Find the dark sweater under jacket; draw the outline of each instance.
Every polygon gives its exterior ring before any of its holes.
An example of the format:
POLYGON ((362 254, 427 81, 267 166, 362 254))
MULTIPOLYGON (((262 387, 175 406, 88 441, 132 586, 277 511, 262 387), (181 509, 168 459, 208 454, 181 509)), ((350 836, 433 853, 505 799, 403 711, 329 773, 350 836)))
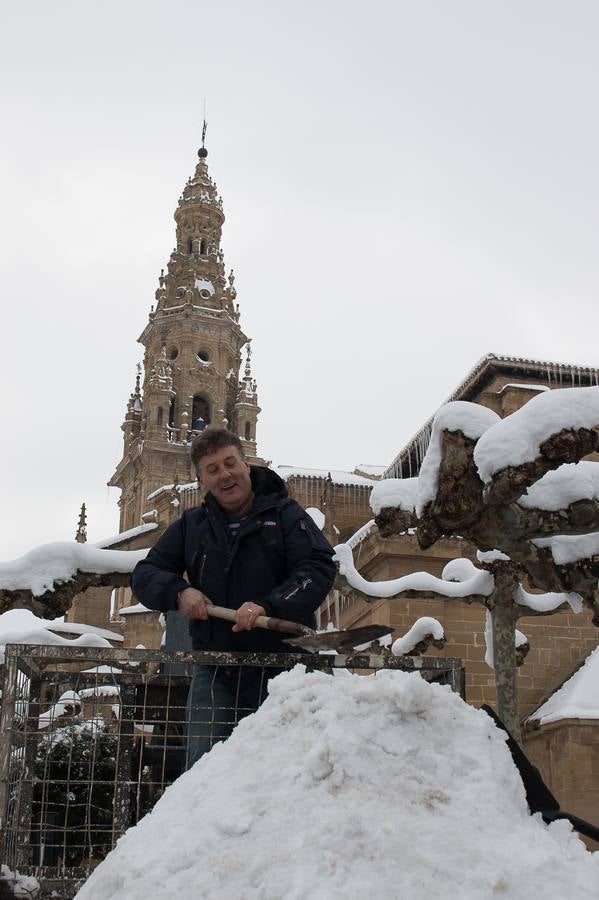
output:
MULTIPOLYGON (((188 510, 166 530, 145 559, 136 565, 130 582, 135 597, 149 609, 164 611, 176 609, 178 593, 190 585, 200 590, 216 605, 237 609, 246 601, 265 607, 266 614, 313 626, 315 612, 332 586, 335 574, 332 549, 311 518, 299 504, 288 498, 286 486, 277 474, 268 468, 251 467, 251 479, 255 496, 251 511, 242 519, 236 534, 232 536, 227 519, 210 492, 200 506, 188 510)), ((277 633, 258 629, 233 634, 230 623, 210 618, 208 621, 190 620, 190 632, 194 649, 278 652, 291 649, 277 633)))

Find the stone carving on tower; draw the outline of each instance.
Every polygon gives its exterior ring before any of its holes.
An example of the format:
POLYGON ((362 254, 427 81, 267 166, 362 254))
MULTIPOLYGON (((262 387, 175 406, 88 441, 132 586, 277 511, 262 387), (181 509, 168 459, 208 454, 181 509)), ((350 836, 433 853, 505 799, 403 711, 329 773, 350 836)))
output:
POLYGON ((147 324, 138 340, 144 346, 143 383, 139 371, 122 427, 124 438, 123 457, 109 483, 122 489, 120 531, 137 526, 152 507, 147 497, 164 484, 193 482, 195 476, 189 461, 190 443, 194 435, 209 425, 223 425, 241 438, 248 460, 258 464, 265 464, 256 454, 256 424, 259 411, 255 381, 251 376, 249 340, 241 329, 233 271, 225 278, 224 256, 220 244, 224 215, 221 197, 209 174, 206 160, 207 152, 202 143, 194 175, 186 183, 174 215, 176 226, 176 245, 168 261, 166 273, 162 270, 147 324), (239 379, 242 349, 247 345, 245 375, 239 379))

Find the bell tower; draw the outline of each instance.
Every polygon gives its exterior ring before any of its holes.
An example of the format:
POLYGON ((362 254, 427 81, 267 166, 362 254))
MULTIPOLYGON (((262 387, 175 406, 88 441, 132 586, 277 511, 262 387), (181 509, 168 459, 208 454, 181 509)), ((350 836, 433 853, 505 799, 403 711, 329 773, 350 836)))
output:
POLYGON ((141 524, 142 515, 152 506, 146 502, 149 494, 166 484, 191 482, 195 477, 189 459, 191 438, 209 424, 226 427, 241 438, 247 458, 257 464, 265 464, 256 454, 256 423, 259 412, 256 384, 251 375, 249 340, 241 329, 233 271, 225 278, 224 257, 220 244, 224 216, 221 198, 208 172, 207 155, 203 138, 194 175, 186 183, 174 215, 176 226, 176 246, 159 278, 159 283, 146 325, 138 340, 145 347, 143 367, 138 373, 122 427, 124 438, 123 456, 108 484, 121 488, 120 532, 141 524), (247 346, 244 376, 240 379, 243 346, 247 346))

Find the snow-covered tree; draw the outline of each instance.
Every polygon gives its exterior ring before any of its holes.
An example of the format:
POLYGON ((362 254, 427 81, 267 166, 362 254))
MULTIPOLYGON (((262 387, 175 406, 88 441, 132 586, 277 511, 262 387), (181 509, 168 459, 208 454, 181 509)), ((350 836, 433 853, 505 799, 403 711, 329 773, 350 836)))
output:
POLYGON ((440 580, 423 572, 386 582, 368 583, 354 570, 351 549, 343 544, 336 548, 342 577, 338 586, 347 591, 347 585, 367 601, 377 597, 399 597, 421 592, 483 604, 488 610, 489 661, 495 668, 499 714, 515 737, 519 735, 516 688, 517 645, 524 642, 514 634, 520 616, 547 615, 569 607, 578 612, 584 603, 593 610, 593 623, 599 626, 599 464, 586 458, 599 449, 599 386, 546 391, 503 420, 484 406, 460 401, 447 404, 435 416, 430 443, 418 478, 384 480, 373 488, 371 502, 382 537, 415 529, 421 549, 430 547, 443 535, 461 536, 478 550, 479 569, 468 560, 455 560, 447 565, 440 580))

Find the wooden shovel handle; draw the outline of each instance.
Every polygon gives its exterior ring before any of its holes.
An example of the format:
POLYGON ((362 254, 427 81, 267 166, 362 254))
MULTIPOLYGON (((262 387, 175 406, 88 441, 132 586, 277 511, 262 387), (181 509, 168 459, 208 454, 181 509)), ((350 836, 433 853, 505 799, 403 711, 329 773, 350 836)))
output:
MULTIPOLYGON (((291 635, 300 636, 313 635, 314 631, 308 627, 298 623, 267 616, 258 616, 254 622, 254 626, 264 629, 285 633, 291 635)), ((207 605, 206 608, 209 616, 211 617, 234 622, 236 621, 236 611, 234 610, 213 605, 207 605)))

